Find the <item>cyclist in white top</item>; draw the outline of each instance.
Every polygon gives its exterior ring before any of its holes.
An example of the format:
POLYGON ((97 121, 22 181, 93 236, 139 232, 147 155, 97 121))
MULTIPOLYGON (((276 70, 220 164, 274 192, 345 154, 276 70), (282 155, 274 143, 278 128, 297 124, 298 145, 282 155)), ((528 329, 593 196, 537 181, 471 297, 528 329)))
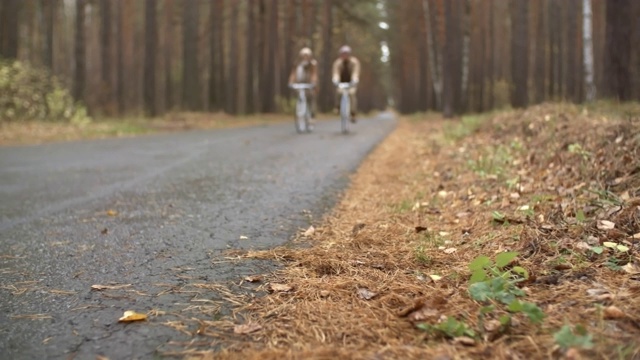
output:
MULTIPOLYGON (((351 122, 356 123, 356 116, 357 106, 356 97, 356 86, 359 81, 360 73, 360 62, 352 53, 350 46, 344 45, 339 50, 339 57, 334 62, 332 68, 332 82, 336 85, 339 83, 351 83, 355 86, 349 89, 351 108, 351 122)), ((336 110, 339 111, 339 108, 341 93, 339 89, 336 93, 336 110)))
POLYGON ((291 72, 288 83, 291 85, 295 83, 299 83, 312 84, 315 88, 307 90, 306 96, 311 107, 311 123, 314 122, 316 111, 316 103, 317 83, 318 79, 317 72, 317 61, 313 57, 311 49, 307 47, 303 47, 299 52, 298 60, 291 72))

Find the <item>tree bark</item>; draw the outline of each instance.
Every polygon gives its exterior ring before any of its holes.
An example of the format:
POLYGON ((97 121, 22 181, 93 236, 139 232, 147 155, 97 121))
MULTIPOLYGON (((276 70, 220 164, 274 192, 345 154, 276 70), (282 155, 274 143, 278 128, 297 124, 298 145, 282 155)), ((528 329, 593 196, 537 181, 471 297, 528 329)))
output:
POLYGON ((630 41, 631 37, 631 0, 607 0, 606 5, 606 30, 605 73, 608 77, 607 95, 622 101, 626 101, 631 99, 631 75, 630 68, 631 50, 630 52, 631 45, 630 41))
POLYGON ((446 34, 445 55, 446 59, 443 63, 443 116, 446 118, 450 118, 454 116, 455 86, 456 82, 455 79, 454 72, 460 70, 452 63, 456 55, 455 27, 454 12, 455 0, 449 0, 445 2, 445 30, 446 34))
POLYGON ((124 114, 126 109, 124 78, 124 51, 125 53, 124 44, 124 8, 126 0, 120 0, 118 3, 117 26, 117 45, 118 51, 116 68, 117 66, 117 83, 116 87, 118 107, 118 112, 122 117, 124 114))
POLYGON ((239 10, 239 0, 231 0, 231 22, 230 26, 231 44, 234 44, 230 48, 229 78, 230 80, 227 85, 227 92, 228 112, 232 114, 238 114, 238 109, 239 69, 240 56, 239 49, 239 28, 238 24, 239 10))
POLYGON ((255 49, 256 45, 255 39, 257 35, 256 32, 254 8, 254 0, 248 0, 246 5, 247 17, 247 28, 246 51, 245 73, 246 77, 245 82, 246 80, 246 113, 251 114, 255 112, 256 107, 254 93, 255 95, 255 80, 254 67, 256 63, 255 49))
MULTIPOLYGON (((209 110, 220 110, 224 101, 224 93, 222 88, 225 73, 224 66, 224 38, 223 13, 225 4, 224 0, 218 0, 210 2, 210 30, 211 34, 210 57, 209 99, 209 110)), ((246 6, 251 7, 250 2, 246 6)))
POLYGON ((152 117, 157 116, 156 89, 156 66, 157 40, 157 28, 156 5, 156 0, 146 0, 145 5, 145 57, 144 78, 143 82, 144 106, 146 115, 152 117))
POLYGON ((43 65, 53 71, 53 51, 54 29, 55 17, 57 6, 57 0, 41 0, 41 6, 44 12, 44 31, 43 54, 43 65))
POLYGON ((194 111, 201 110, 200 101, 199 71, 198 58, 198 45, 199 1, 184 0, 183 17, 183 78, 182 101, 183 105, 186 110, 194 111))
POLYGON ((334 107, 334 92, 331 80, 332 55, 333 49, 332 40, 333 18, 333 11, 332 0, 325 0, 323 4, 324 8, 323 41, 322 49, 323 49, 322 69, 321 78, 322 90, 320 94, 322 95, 321 101, 322 111, 328 111, 334 107))
POLYGON ((16 59, 18 55, 19 19, 20 8, 22 0, 3 0, 0 19, 0 57, 8 59, 16 59))
POLYGON ((520 108, 528 106, 528 63, 529 59, 528 44, 528 1, 517 1, 512 4, 512 17, 511 21, 512 27, 511 69, 512 75, 512 80, 511 105, 515 108, 520 108))
POLYGON ((585 94, 585 100, 588 102, 594 101, 596 96, 596 87, 594 81, 594 61, 592 33, 592 15, 591 0, 583 0, 583 50, 584 72, 585 94))
POLYGON ((75 60, 74 83, 74 92, 73 90, 74 98, 78 101, 83 101, 85 98, 85 79, 86 65, 85 42, 85 31, 84 27, 85 15, 85 8, 86 0, 76 0, 75 42, 74 55, 75 60))
POLYGON ((164 28, 164 74, 165 78, 164 82, 165 88, 165 98, 164 111, 171 111, 173 108, 173 68, 172 64, 173 42, 173 35, 174 29, 173 22, 174 0, 165 0, 164 3, 164 28))
POLYGON ((264 70, 266 74, 262 86, 263 103, 262 104, 262 112, 267 113, 272 113, 276 111, 275 94, 277 94, 276 83, 277 76, 276 73, 276 59, 279 39, 278 38, 278 0, 271 0, 271 4, 268 8, 268 13, 269 17, 268 24, 267 40, 266 57, 264 65, 264 70))
POLYGON ((546 1, 537 1, 538 9, 536 16, 536 40, 535 44, 536 48, 535 61, 535 74, 534 78, 535 84, 535 103, 542 103, 545 99, 545 89, 546 69, 546 54, 544 30, 545 7, 546 1))
POLYGON ((441 68, 442 64, 438 60, 438 54, 441 52, 437 48, 434 34, 437 33, 436 28, 432 22, 429 6, 429 0, 423 0, 423 14, 425 25, 427 32, 428 60, 429 69, 433 86, 433 87, 437 111, 442 109, 442 78, 441 76, 442 72, 441 68))
POLYGON ((101 16, 101 58, 102 62, 101 71, 101 79, 103 84, 109 84, 110 76, 111 64, 110 62, 111 56, 111 0, 101 0, 100 4, 101 16))

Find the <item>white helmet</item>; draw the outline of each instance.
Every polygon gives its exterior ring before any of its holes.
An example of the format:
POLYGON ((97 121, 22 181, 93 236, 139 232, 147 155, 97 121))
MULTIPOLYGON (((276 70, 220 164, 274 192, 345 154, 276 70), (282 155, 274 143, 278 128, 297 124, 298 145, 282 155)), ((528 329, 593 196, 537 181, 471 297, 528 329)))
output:
POLYGON ((345 46, 340 47, 339 52, 341 54, 351 54, 351 47, 347 45, 343 45, 345 46))
POLYGON ((310 48, 306 47, 305 47, 301 49, 299 53, 300 56, 304 56, 307 55, 311 57, 312 55, 312 50, 310 48))

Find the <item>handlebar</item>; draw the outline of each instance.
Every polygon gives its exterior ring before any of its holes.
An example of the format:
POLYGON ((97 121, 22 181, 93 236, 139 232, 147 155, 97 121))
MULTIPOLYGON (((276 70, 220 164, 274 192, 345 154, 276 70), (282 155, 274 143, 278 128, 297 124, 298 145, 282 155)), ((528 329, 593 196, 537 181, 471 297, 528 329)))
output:
POLYGON ((336 84, 336 86, 340 89, 347 89, 352 88, 356 86, 356 83, 348 82, 341 82, 336 84))
POLYGON ((315 87, 315 85, 314 84, 304 83, 293 83, 295 84, 290 84, 289 87, 296 90, 311 89, 315 87))

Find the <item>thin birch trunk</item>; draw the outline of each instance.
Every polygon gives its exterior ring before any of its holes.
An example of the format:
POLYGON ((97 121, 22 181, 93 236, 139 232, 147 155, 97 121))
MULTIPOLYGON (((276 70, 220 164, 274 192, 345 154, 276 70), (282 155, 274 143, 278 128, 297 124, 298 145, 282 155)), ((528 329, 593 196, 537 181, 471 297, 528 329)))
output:
POLYGON ((592 19, 591 0, 583 0, 583 52, 585 84, 585 90, 586 101, 590 102, 594 100, 596 96, 596 88, 594 82, 594 60, 592 34, 592 19))
POLYGON ((436 48, 434 36, 434 28, 432 25, 429 7, 429 0, 423 0, 423 11, 427 34, 428 54, 429 72, 430 70, 436 102, 436 107, 438 110, 442 109, 442 79, 441 74, 442 74, 440 57, 440 53, 436 48))

